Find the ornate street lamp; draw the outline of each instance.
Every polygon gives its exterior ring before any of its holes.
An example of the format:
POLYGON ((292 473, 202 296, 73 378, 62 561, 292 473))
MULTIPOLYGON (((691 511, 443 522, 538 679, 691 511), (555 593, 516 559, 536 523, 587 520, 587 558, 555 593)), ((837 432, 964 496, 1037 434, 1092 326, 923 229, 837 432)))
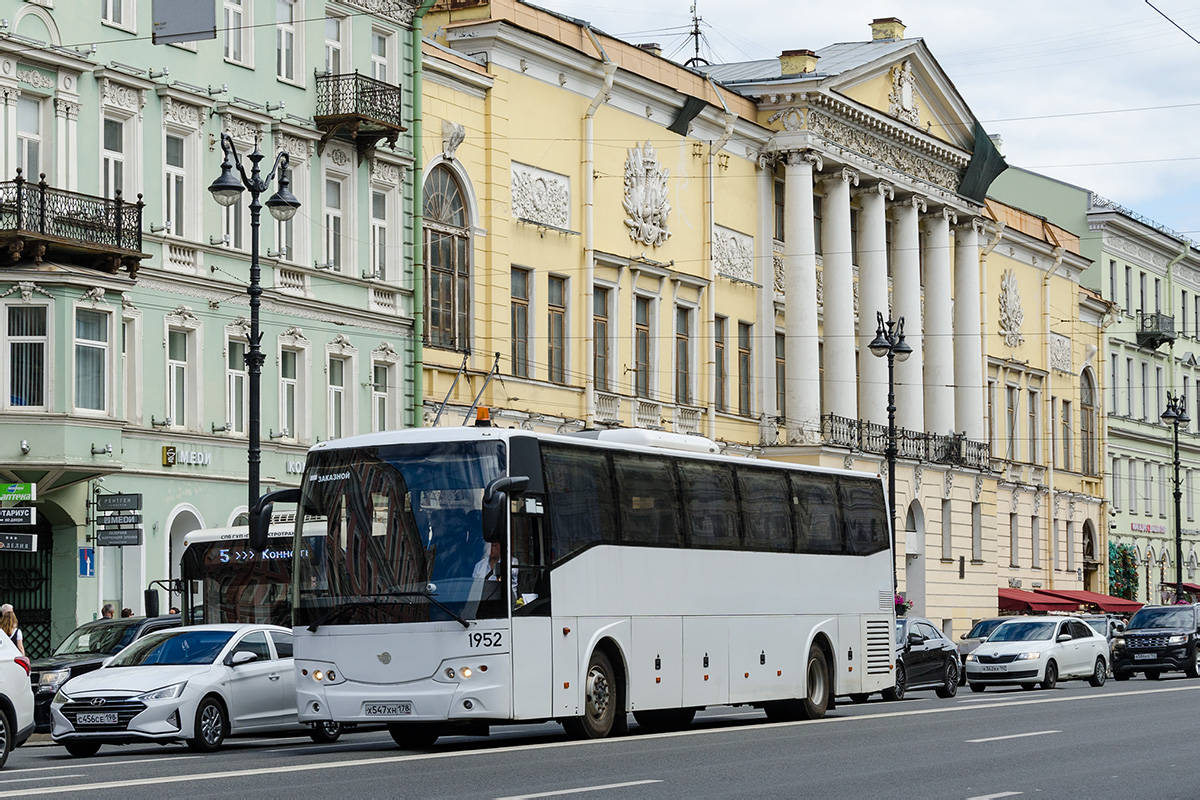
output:
POLYGON ((1168 393, 1166 410, 1160 415, 1163 422, 1173 426, 1174 490, 1176 577, 1175 602, 1180 603, 1183 599, 1183 590, 1182 567, 1183 563, 1181 517, 1181 489, 1179 435, 1179 428, 1181 424, 1186 427, 1190 420, 1186 408, 1186 396, 1168 393))
POLYGON ((898 453, 895 423, 894 362, 906 360, 913 351, 911 346, 905 341, 903 330, 905 324, 903 316, 895 321, 888 319, 885 324, 882 312, 877 312, 878 327, 876 337, 868 346, 874 356, 887 358, 888 366, 888 442, 886 453, 888 468, 888 502, 892 525, 891 530, 893 585, 893 593, 898 587, 895 561, 896 549, 896 512, 895 467, 898 453))
MULTIPOLYGON (((261 375, 263 362, 259 316, 261 295, 259 251, 260 247, 260 195, 269 189, 277 170, 279 171, 278 189, 265 203, 272 216, 279 221, 291 220, 301 205, 289 188, 288 165, 291 158, 286 150, 279 153, 269 173, 263 178, 259 164, 265 157, 255 142, 254 151, 246 157, 251 163, 251 172, 247 175, 231 136, 221 133, 221 144, 224 156, 220 175, 208 188, 217 204, 225 207, 234 206, 239 200, 244 189, 250 191, 251 245, 250 281, 248 289, 250 312, 249 345, 245 359, 249 379, 248 482, 248 506, 253 510, 259 498, 260 490, 261 375)), ((250 514, 250 540, 256 541, 257 516, 250 514)))

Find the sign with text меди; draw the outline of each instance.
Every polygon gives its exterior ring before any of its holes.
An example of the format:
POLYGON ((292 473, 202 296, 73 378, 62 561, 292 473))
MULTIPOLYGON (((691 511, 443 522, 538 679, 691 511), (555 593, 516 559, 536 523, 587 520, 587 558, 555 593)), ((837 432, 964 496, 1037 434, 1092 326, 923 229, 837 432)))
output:
POLYGON ((37 499, 36 492, 36 483, 12 483, 6 484, 0 483, 0 501, 33 501, 37 499))
POLYGON ((142 529, 99 529, 96 535, 96 543, 100 546, 134 546, 142 544, 142 529))
POLYGON ((35 534, 10 533, 0 533, 0 551, 31 552, 37 552, 37 538, 35 534))
POLYGON ((110 494, 96 496, 96 511, 134 511, 142 509, 142 496, 139 492, 130 494, 110 494))
POLYGON ((0 525, 36 525, 36 509, 31 507, 19 507, 17 508, 0 508, 0 525))
POLYGON ((101 515, 96 518, 98 524, 106 526, 122 527, 125 526, 141 526, 142 522, 142 515, 138 514, 115 513, 113 514, 101 515))

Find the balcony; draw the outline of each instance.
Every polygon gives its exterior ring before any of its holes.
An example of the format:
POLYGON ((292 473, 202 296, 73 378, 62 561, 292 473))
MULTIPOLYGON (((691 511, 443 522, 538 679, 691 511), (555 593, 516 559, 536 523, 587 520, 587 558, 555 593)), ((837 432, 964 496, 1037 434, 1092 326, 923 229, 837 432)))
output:
POLYGON ((354 141, 357 149, 359 165, 382 139, 393 147, 400 132, 407 130, 402 123, 401 88, 354 72, 350 74, 318 75, 315 121, 323 134, 318 146, 318 154, 323 153, 324 147, 331 138, 337 137, 354 141))
POLYGON ((27 258, 40 265, 47 257, 113 274, 124 267, 134 279, 141 260, 150 256, 142 251, 142 213, 144 205, 139 194, 137 203, 125 203, 118 192, 115 200, 49 187, 43 174, 39 183, 29 183, 18 168, 15 180, 0 182, 0 251, 11 264, 27 258))
MULTIPOLYGON (((929 463, 957 466, 986 471, 990 471, 990 449, 987 443, 971 441, 958 434, 944 435, 913 431, 896 427, 897 456, 901 458, 929 463)), ((887 425, 826 414, 822 419, 822 437, 825 444, 842 447, 862 452, 886 455, 888 440, 887 425)))
POLYGON ((1175 341, 1176 335, 1173 316, 1156 312, 1139 312, 1137 316, 1137 343, 1139 347, 1148 347, 1155 350, 1164 343, 1175 341))

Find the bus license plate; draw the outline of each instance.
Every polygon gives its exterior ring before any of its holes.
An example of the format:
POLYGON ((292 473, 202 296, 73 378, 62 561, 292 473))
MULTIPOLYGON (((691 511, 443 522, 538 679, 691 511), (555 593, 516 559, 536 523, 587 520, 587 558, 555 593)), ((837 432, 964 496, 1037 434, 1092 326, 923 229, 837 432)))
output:
POLYGON ((1136 653, 1134 656, 1135 660, 1153 660, 1157 658, 1157 653, 1136 653))
POLYGON ((982 669, 985 672, 1003 672, 1007 671, 1007 665, 983 665, 982 669))
POLYGON ((364 715, 386 717, 395 716, 412 715, 413 711, 413 707, 411 702, 405 701, 403 702, 375 703, 368 703, 364 704, 364 715))
POLYGON ((112 713, 81 713, 76 715, 76 725, 114 725, 118 723, 118 714, 114 712, 112 713))

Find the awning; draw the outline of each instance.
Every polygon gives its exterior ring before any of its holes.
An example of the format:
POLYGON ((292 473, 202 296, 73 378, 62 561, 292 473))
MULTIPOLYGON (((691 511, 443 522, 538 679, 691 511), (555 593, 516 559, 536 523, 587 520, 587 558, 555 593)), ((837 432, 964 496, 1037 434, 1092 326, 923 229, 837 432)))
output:
POLYGON ((1104 612, 1123 613, 1132 613, 1143 607, 1142 603, 1084 590, 1061 590, 1037 589, 1036 594, 1073 601, 1077 605, 1094 605, 1104 612))
POLYGON ((1079 604, 1073 601, 1035 594, 1034 592, 1011 588, 998 588, 999 610, 1024 612, 1031 611, 1074 611, 1079 604))
POLYGON ((1183 590, 1195 594, 1200 594, 1200 585, 1192 583, 1184 582, 1181 585, 1183 590))

